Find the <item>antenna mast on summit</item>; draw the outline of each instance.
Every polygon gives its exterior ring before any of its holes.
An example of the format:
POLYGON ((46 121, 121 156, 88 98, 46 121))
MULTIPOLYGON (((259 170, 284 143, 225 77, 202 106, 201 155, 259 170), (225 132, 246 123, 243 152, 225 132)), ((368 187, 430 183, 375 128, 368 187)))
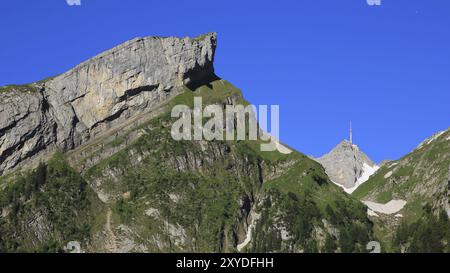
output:
POLYGON ((352 133, 352 123, 350 120, 350 129, 349 133, 350 139, 349 139, 351 144, 353 144, 352 133))

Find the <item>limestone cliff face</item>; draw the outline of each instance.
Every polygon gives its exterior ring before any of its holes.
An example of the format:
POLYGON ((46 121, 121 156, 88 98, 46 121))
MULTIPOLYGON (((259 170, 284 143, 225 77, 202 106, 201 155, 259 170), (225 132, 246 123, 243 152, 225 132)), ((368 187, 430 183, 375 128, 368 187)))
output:
POLYGON ((30 157, 41 151, 56 141, 56 125, 53 119, 48 113, 48 107, 41 92, 37 91, 24 92, 12 90, 10 92, 0 93, 0 175, 4 171, 14 167, 21 161, 26 158, 30 157))
POLYGON ((136 38, 103 53, 50 80, 33 84, 19 88, 0 88, 0 174, 15 167, 24 160, 52 147, 57 147, 65 151, 75 148, 92 138, 97 134, 136 115, 147 111, 178 93, 181 87, 200 84, 214 76, 213 62, 216 43, 216 33, 210 33, 196 38, 154 37, 136 38))

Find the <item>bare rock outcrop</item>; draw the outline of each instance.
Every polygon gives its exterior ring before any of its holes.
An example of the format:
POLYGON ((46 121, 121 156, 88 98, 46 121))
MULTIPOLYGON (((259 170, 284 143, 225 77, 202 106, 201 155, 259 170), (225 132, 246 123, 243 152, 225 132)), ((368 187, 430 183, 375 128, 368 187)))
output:
POLYGON ((93 138, 99 133, 136 115, 144 112, 178 94, 183 86, 194 87, 205 82, 214 77, 213 63, 216 44, 216 33, 209 33, 196 38, 156 37, 136 38, 118 46, 80 64, 67 72, 49 80, 15 88, 11 86, 0 88, 0 175, 6 171, 14 168, 24 160, 52 147, 67 151, 75 148, 93 138))
POLYGON ((331 180, 347 189, 353 188, 361 177, 367 172, 369 172, 377 168, 376 164, 365 154, 359 149, 357 145, 353 144, 346 140, 344 140, 335 147, 328 153, 316 160, 322 164, 331 180))

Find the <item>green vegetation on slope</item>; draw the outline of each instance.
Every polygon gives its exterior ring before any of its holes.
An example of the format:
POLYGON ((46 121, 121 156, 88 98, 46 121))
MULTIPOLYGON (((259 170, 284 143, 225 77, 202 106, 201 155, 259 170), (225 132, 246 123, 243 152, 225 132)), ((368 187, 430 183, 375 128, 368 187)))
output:
POLYGON ((431 205, 437 201, 441 201, 447 193, 447 182, 449 178, 450 154, 450 143, 447 139, 450 135, 450 131, 447 131, 431 142, 415 150, 401 159, 397 161, 387 163, 374 175, 365 183, 358 188, 352 195, 359 199, 371 199, 381 203, 385 203, 393 199, 403 199, 408 201, 406 209, 406 216, 411 218, 411 220, 417 220, 423 211, 423 207, 427 202, 431 205))
MULTIPOLYGON (((259 141, 174 141, 170 136, 170 126, 173 121, 167 113, 140 127, 145 134, 125 149, 88 170, 85 175, 87 180, 100 182, 102 191, 114 196, 114 211, 120 222, 139 231, 140 237, 135 239, 146 244, 151 251, 235 251, 235 247, 245 234, 248 215, 252 207, 264 215, 257 227, 254 242, 245 251, 340 251, 344 252, 365 251, 365 244, 371 236, 371 223, 367 220, 365 207, 356 200, 347 196, 337 187, 330 182, 319 164, 296 152, 286 155, 276 152, 260 152, 259 141), (282 244, 281 231, 276 225, 285 225, 286 230, 294 236, 282 244), (277 200, 269 206, 266 200, 277 200), (255 204, 264 199, 259 207, 255 204), (156 243, 154 237, 160 238, 156 243), (316 234, 319 229, 322 234, 316 234)), ((231 96, 239 103, 246 104, 239 91, 224 81, 215 81, 209 86, 202 86, 194 92, 187 91, 173 99, 172 104, 184 104, 192 107, 194 96, 202 96, 204 104, 225 104, 231 96)))
POLYGON ((0 86, 0 95, 1 93, 14 92, 38 92, 40 88, 39 85, 45 84, 47 82, 56 77, 54 75, 53 77, 49 77, 42 80, 40 80, 34 83, 22 84, 14 84, 2 86, 0 86))
POLYGON ((88 243, 95 214, 101 209, 101 205, 82 177, 69 167, 60 154, 56 154, 49 162, 40 164, 35 170, 18 175, 0 194, 0 210, 3 214, 0 218, 0 252, 57 252, 62 251, 64 246, 70 241, 78 241, 84 244, 88 243))
POLYGON ((268 182, 264 185, 266 193, 262 203, 258 210, 262 213, 261 222, 256 228, 251 251, 262 252, 272 251, 283 252, 289 251, 320 252, 366 252, 366 244, 372 237, 372 223, 367 219, 365 206, 356 200, 343 194, 341 190, 329 181, 319 164, 305 158, 296 164, 280 177, 268 182), (287 231, 284 239, 277 230, 276 226, 282 226, 282 230, 287 231))
MULTIPOLYGON (((256 146, 249 142, 219 141, 174 141, 170 135, 170 127, 172 120, 168 112, 141 126, 145 134, 125 149, 98 164, 86 172, 85 177, 91 181, 101 181, 103 191, 117 198, 113 210, 121 222, 138 230, 142 241, 146 242, 151 251, 231 251, 236 243, 236 234, 240 228, 242 216, 240 200, 247 202, 254 202, 255 195, 261 187, 261 169, 263 160, 254 149, 256 146), (178 242, 170 231, 177 228, 186 234, 187 239, 178 242), (105 177, 106 170, 113 170, 119 177, 105 177), (157 234, 160 238, 158 244, 152 244, 152 239, 157 234), (156 213, 150 217, 144 213, 150 209, 156 213), (117 179, 119 183, 112 182, 117 179)), ((215 81, 210 87, 206 86, 201 87, 194 92, 188 91, 174 98, 171 104, 183 104, 192 106, 194 96, 202 96, 204 103, 224 103, 228 97, 239 96, 239 91, 224 81, 215 81)))
POLYGON ((8 85, 0 87, 0 93, 13 92, 13 91, 22 92, 35 92, 39 91, 39 88, 32 84, 25 84, 23 85, 8 85))
MULTIPOLYGON (((427 140, 419 147, 399 160, 386 163, 366 182, 357 189, 352 195, 361 200, 371 200, 381 203, 386 203, 393 199, 402 199, 408 202, 401 212, 402 218, 401 224, 395 217, 384 216, 379 219, 374 217, 375 229, 376 233, 383 242, 386 248, 391 251, 400 251, 403 246, 403 251, 426 252, 439 248, 427 246, 427 242, 435 239, 433 233, 426 234, 434 225, 436 215, 445 210, 448 200, 447 193, 449 188, 450 144, 450 131, 448 130, 427 140), (406 237, 408 242, 402 240, 398 241, 393 240, 395 236, 406 237), (406 234, 399 236, 398 232, 406 234)), ((441 244, 446 244, 445 240, 440 236, 441 244)))
POLYGON ((427 212, 422 218, 417 221, 412 223, 402 222, 396 231, 393 245, 396 246, 395 251, 399 252, 422 253, 450 253, 450 221, 447 215, 444 211, 441 211, 437 217, 433 212, 429 206, 424 210, 427 212))
MULTIPOLYGON (((1 239, 0 248, 5 251, 60 251, 68 240, 77 240, 94 250, 105 249, 104 240, 93 240, 100 228, 98 217, 102 217, 101 226, 112 226, 106 232, 119 241, 122 236, 141 250, 172 252, 186 251, 209 252, 233 252, 246 235, 251 213, 261 213, 261 219, 257 221, 252 241, 243 251, 258 251, 283 252, 287 251, 358 252, 365 251, 365 243, 372 238, 371 225, 366 216, 365 207, 330 182, 321 166, 300 153, 286 155, 276 152, 260 152, 260 141, 174 141, 170 135, 171 125, 174 121, 168 111, 136 128, 141 136, 118 152, 99 162, 80 176, 66 164, 60 156, 31 172, 22 175, 2 192, 2 211, 6 216, 0 218, 1 239), (15 228, 13 223, 28 223, 32 215, 42 215, 39 226, 15 228), (111 209, 112 219, 106 216, 92 189, 105 198, 106 206, 111 209), (128 234, 118 234, 118 230, 129 230, 128 234), (43 171, 46 179, 39 178, 43 171), (36 238, 35 231, 41 236, 36 238)), ((202 96, 204 105, 215 103, 222 105, 233 103, 247 104, 237 89, 222 79, 192 91, 188 90, 174 98, 169 104, 168 109, 177 104, 184 104, 192 107, 194 96, 202 96)), ((125 138, 121 137, 104 145, 121 146, 125 138)))

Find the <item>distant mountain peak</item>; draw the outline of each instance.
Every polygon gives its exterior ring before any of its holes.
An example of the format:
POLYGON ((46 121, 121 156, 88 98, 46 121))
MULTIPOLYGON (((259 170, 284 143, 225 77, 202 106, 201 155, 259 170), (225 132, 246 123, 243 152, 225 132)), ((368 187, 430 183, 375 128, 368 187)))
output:
POLYGON ((335 183, 344 188, 344 190, 350 193, 367 180, 379 167, 363 152, 360 149, 357 145, 347 140, 343 140, 328 153, 317 159, 317 161, 323 165, 331 180, 335 183))
POLYGON ((346 149, 350 149, 354 150, 359 151, 359 147, 357 145, 346 139, 344 139, 337 145, 333 148, 333 150, 336 149, 341 149, 339 148, 346 149))

